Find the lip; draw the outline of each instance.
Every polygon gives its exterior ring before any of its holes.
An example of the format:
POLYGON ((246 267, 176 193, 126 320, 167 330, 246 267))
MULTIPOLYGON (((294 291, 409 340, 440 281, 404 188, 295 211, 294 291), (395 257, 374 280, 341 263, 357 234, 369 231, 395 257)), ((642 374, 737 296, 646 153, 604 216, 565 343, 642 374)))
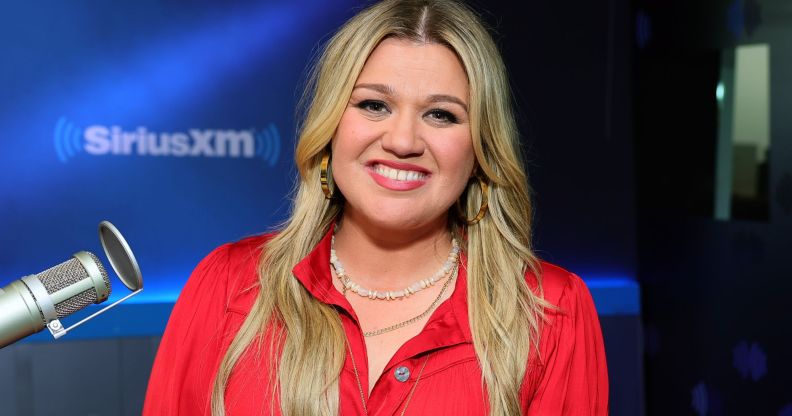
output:
POLYGON ((384 188, 395 191, 408 191, 416 189, 426 184, 430 176, 430 171, 422 167, 406 163, 380 160, 374 160, 367 164, 367 172, 372 177, 375 182, 384 188), (408 181, 400 181, 383 176, 377 173, 373 167, 379 164, 395 169, 404 170, 411 170, 425 174, 424 178, 418 180, 408 181))
POLYGON ((403 170, 409 170, 423 173, 424 174, 429 175, 431 172, 427 169, 417 165, 407 163, 385 160, 372 160, 367 163, 367 167, 373 168, 373 166, 380 164, 386 166, 396 169, 403 170))

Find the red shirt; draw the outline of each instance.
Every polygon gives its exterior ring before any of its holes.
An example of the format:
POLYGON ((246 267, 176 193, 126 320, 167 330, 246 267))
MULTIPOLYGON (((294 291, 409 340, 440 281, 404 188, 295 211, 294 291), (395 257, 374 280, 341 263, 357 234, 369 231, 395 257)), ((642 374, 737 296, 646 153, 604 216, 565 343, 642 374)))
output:
MULTIPOLYGON (((149 383, 143 414, 147 416, 185 415, 210 415, 210 393, 216 370, 230 343, 252 306, 258 290, 257 263, 262 245, 268 236, 259 236, 218 247, 197 266, 176 303, 161 342, 149 383)), ((538 356, 531 354, 520 395, 524 415, 606 415, 608 395, 607 371, 602 336, 595 308, 589 292, 580 278, 556 266, 542 262, 544 298, 561 309, 546 311, 548 321, 541 330, 538 356)), ((426 366, 406 410, 406 415, 486 415, 488 407, 469 327, 465 267, 460 267, 455 289, 450 298, 437 307, 420 333, 400 347, 385 368, 367 399, 368 415, 399 415, 422 367, 426 366), (403 376, 407 368, 408 380, 400 381, 395 375, 397 368, 403 376)), ((316 248, 293 269, 295 276, 314 297, 337 308, 353 353, 363 391, 368 392, 368 374, 365 343, 355 313, 348 302, 332 285, 329 262, 330 238, 329 232, 316 248)), ((277 402, 271 414, 270 369, 252 353, 242 356, 233 372, 226 391, 226 415, 235 416, 280 414, 277 402)), ((363 415, 361 395, 348 353, 340 381, 340 415, 363 415)), ((525 277, 531 287, 536 287, 536 278, 530 273, 525 277)))

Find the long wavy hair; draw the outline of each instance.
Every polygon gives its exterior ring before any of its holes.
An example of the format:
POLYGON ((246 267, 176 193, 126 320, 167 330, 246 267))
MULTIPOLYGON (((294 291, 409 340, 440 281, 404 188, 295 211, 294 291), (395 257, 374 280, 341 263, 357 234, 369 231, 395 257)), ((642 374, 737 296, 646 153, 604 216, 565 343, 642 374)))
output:
MULTIPOLYGON (((319 166, 345 110, 355 82, 372 50, 384 39, 391 37, 422 43, 442 44, 456 53, 468 76, 470 125, 478 174, 489 184, 489 210, 485 218, 471 227, 455 212, 449 212, 449 228, 453 234, 464 237, 463 248, 467 256, 468 307, 473 340, 491 415, 514 415, 520 413, 518 393, 525 376, 529 354, 537 344, 544 308, 548 306, 539 290, 535 294, 526 283, 525 274, 529 268, 539 277, 538 263, 531 246, 532 207, 526 173, 522 161, 506 71, 495 42, 474 12, 460 2, 449 0, 386 0, 367 8, 352 18, 329 40, 312 70, 304 101, 305 105, 295 155, 299 176, 290 217, 277 235, 263 247, 258 270, 260 288, 254 306, 233 340, 220 365, 214 383, 211 401, 213 416, 225 415, 224 394, 233 368, 248 348, 262 347, 265 332, 270 340, 270 375, 274 388, 270 409, 279 401, 281 413, 290 416, 338 415, 339 408, 339 378, 346 355, 345 333, 336 309, 315 299, 292 274, 292 268, 313 250, 342 210, 343 198, 325 199, 320 186, 319 166)), ((481 204, 481 190, 473 180, 460 197, 460 204, 468 218, 475 216, 481 204)))

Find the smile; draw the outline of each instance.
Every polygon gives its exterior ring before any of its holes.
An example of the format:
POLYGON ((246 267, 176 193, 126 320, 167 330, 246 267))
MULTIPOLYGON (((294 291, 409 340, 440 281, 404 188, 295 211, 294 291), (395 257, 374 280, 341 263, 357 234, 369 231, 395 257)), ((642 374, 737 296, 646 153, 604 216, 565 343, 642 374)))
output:
POLYGON ((419 188, 426 184, 430 176, 429 172, 420 167, 412 165, 390 162, 381 163, 376 162, 368 166, 368 173, 379 186, 392 191, 408 191, 419 188))
POLYGON ((378 164, 373 166, 374 171, 378 174, 382 176, 392 180, 403 181, 413 181, 422 180, 426 178, 426 174, 422 172, 407 170, 396 169, 380 164, 378 164))

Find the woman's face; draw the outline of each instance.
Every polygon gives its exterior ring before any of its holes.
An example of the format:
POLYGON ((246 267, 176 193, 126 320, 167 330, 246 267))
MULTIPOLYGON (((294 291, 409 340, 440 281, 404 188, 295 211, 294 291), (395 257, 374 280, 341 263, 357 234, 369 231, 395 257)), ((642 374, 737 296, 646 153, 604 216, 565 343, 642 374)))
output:
POLYGON ((332 165, 334 180, 346 199, 345 216, 351 215, 378 227, 404 231, 445 222, 448 210, 461 194, 474 169, 474 157, 468 111, 468 81, 464 70, 455 54, 445 46, 434 44, 420 44, 388 37, 372 52, 356 82, 351 97, 332 142, 332 165))

